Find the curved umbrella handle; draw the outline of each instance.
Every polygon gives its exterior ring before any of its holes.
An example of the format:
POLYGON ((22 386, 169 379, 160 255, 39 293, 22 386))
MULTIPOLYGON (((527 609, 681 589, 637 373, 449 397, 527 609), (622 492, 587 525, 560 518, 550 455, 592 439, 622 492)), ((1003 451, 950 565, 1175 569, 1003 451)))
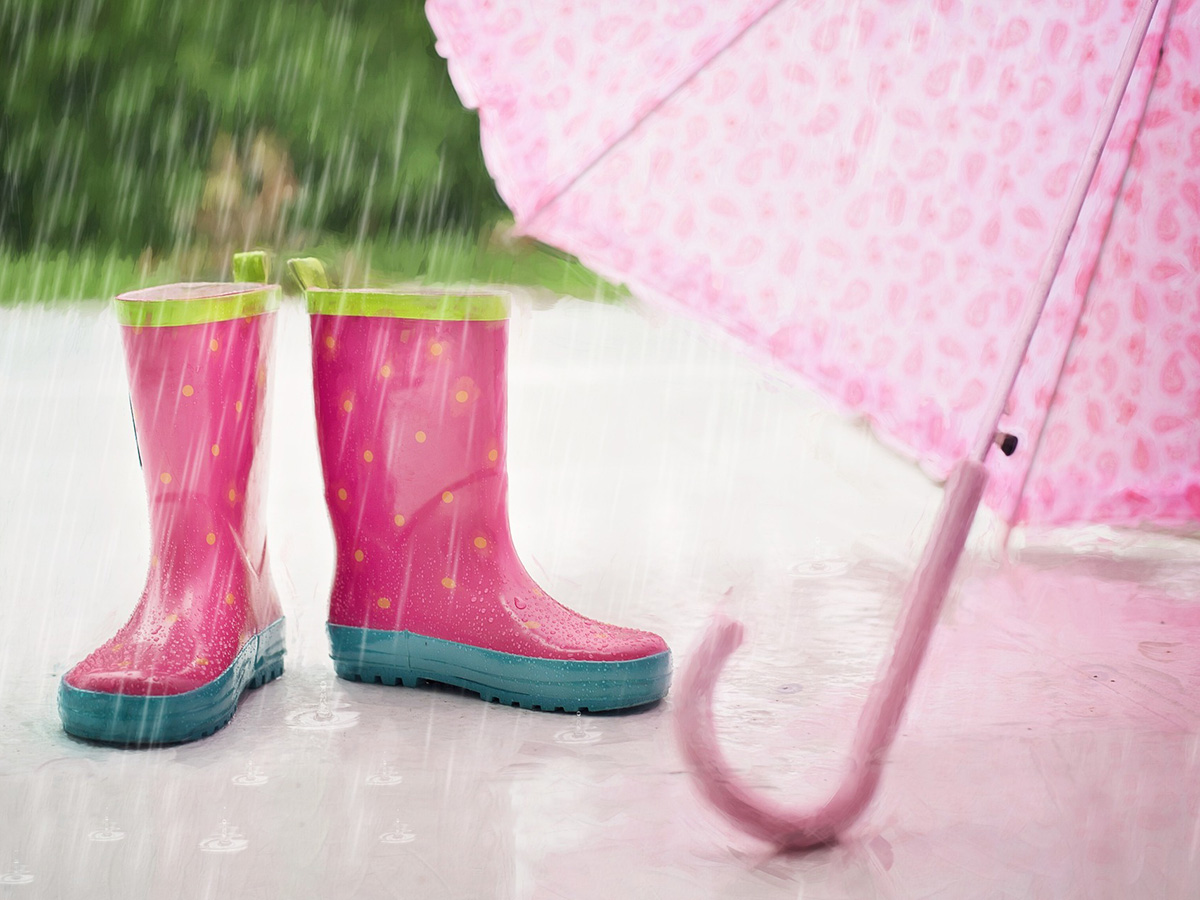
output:
POLYGON ((705 797, 730 819, 750 833, 786 849, 801 849, 832 841, 859 816, 872 799, 879 780, 884 757, 893 740, 913 682, 928 645, 936 619, 951 582, 988 477, 983 464, 972 460, 961 460, 949 478, 935 526, 906 597, 894 649, 872 689, 858 723, 849 770, 832 798, 814 809, 789 809, 751 791, 733 771, 719 746, 713 720, 712 695, 724 662, 742 642, 742 625, 718 613, 684 669, 680 683, 676 721, 679 744, 705 797))

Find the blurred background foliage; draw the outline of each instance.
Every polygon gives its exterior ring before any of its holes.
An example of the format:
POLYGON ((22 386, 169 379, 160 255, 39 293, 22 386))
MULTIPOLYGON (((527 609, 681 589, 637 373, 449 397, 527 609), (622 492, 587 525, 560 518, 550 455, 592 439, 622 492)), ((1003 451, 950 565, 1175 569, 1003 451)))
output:
POLYGON ((620 293, 571 260, 534 244, 506 238, 508 215, 483 164, 476 116, 460 107, 419 0, 168 0, 0 0, 0 300, 100 296, 141 283, 227 276, 231 252, 252 246, 322 254, 347 284, 391 279, 516 281, 587 296, 614 297, 620 293))

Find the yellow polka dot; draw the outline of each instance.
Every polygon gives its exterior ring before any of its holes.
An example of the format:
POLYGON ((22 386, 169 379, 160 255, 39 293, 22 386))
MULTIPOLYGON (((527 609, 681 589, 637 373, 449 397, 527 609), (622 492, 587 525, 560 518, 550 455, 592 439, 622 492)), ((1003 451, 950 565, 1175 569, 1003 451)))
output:
POLYGON ((325 346, 330 349, 333 349, 335 345, 335 339, 331 336, 326 336, 324 340, 325 346))
POLYGON ((377 606, 382 609, 386 609, 390 607, 391 603, 390 598, 382 597, 377 600, 377 606))
POLYGON ((192 396, 194 392, 194 388, 190 385, 184 385, 182 389, 182 394, 186 397, 192 396))
POLYGON ((449 503, 453 501, 453 494, 449 491, 445 491, 442 495, 442 501, 445 503, 449 503))
POLYGON ((415 440, 419 443, 425 443, 427 436, 424 431, 417 431, 415 435, 415 440))
POLYGON ((364 558, 364 553, 360 548, 354 552, 354 559, 359 562, 362 562, 364 558))
POLYGON ((373 454, 370 450, 366 450, 363 454, 364 461, 369 463, 373 461, 373 454))
POLYGON ((487 547, 487 540, 481 536, 477 536, 473 542, 475 546, 480 549, 483 549, 487 547))
POLYGON ((119 667, 130 667, 130 660, 126 659, 127 660, 123 660, 119 663, 119 667))
POLYGON ((233 605, 235 602, 235 597, 233 593, 227 593, 225 598, 225 602, 229 605, 233 605))
POLYGON ((380 376, 384 378, 390 377, 392 371, 390 365, 384 364, 380 370, 380 376))
POLYGON ((172 476, 166 472, 160 473, 160 481, 164 484, 168 484, 172 481, 172 476))
POLYGON ((396 514, 394 517, 394 521, 395 525, 399 527, 404 525, 406 520, 404 516, 400 514, 396 514))
POLYGON ((440 356, 442 353, 444 348, 440 343, 434 342, 430 347, 430 351, 432 355, 436 356, 440 356))
POLYGON ((213 456, 219 455, 220 450, 219 445, 214 443, 211 448, 211 452, 213 456))
POLYGON ((118 650, 123 649, 123 643, 113 644, 113 650, 118 650))
POLYGON ((219 344, 216 339, 212 339, 209 344, 210 350, 216 352, 219 348, 219 344))
POLYGON ((498 458, 498 451, 494 449, 488 452, 488 457, 489 461, 495 462, 498 458))
POLYGON ((441 582, 444 588, 451 589, 455 589, 455 581, 448 576, 443 578, 441 582))
POLYGON ((153 555, 151 559, 151 567, 157 567, 159 560, 157 555, 153 555))
POLYGON ((216 538, 215 533, 209 532, 206 536, 206 542, 210 545, 215 544, 216 538))
POLYGON ((344 411, 348 412, 352 410, 353 404, 351 400, 348 399, 343 402, 342 407, 344 411))
POLYGON ((540 623, 533 621, 526 621, 524 624, 527 628, 535 630, 540 628, 540 623))
POLYGON ((345 488, 340 488, 337 492, 338 499, 344 501, 348 498, 348 494, 345 488))
POLYGON ((166 624, 173 625, 178 619, 178 615, 171 612, 165 619, 166 624))
POLYGON ((235 401, 234 407, 236 412, 240 414, 243 406, 242 401, 238 400, 239 401, 235 401))
POLYGON ((237 496, 235 489, 231 489, 228 493, 228 498, 230 502, 236 502, 237 496))
POLYGON ((197 657, 194 662, 195 665, 200 666, 204 666, 208 665, 208 659, 204 657, 197 657))
POLYGON ((469 397, 467 390, 459 390, 455 396, 456 400, 461 403, 465 403, 469 397))

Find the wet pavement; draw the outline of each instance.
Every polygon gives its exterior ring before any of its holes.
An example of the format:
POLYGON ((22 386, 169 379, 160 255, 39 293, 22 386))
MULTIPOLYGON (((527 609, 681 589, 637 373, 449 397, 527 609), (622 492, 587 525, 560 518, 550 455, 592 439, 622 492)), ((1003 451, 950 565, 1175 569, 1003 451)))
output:
MULTIPOLYGON (((277 343, 268 517, 276 576, 288 619, 287 673, 245 697, 232 723, 210 739, 169 749, 122 751, 74 740, 61 731, 54 702, 59 676, 122 622, 139 594, 148 561, 148 527, 130 420, 117 324, 102 305, 0 311, 0 897, 748 898, 1197 898, 1200 885, 1200 544, 1168 536, 1094 528, 1015 537, 1009 555, 998 551, 1000 529, 984 515, 917 686, 874 805, 840 845, 784 857, 730 827, 699 799, 672 741, 671 699, 640 713, 577 717, 494 707, 454 690, 389 688, 337 681, 327 657, 323 611, 332 574, 333 538, 323 504, 312 407, 307 324, 299 306, 284 306, 277 343)), ((814 802, 832 790, 855 717, 889 639, 901 591, 930 526, 941 491, 867 432, 685 322, 581 301, 521 301, 513 323, 509 450, 513 535, 529 569, 559 601, 594 617, 659 631, 683 660, 718 602, 747 623, 748 635, 717 693, 717 720, 728 753, 752 782, 787 802, 814 802)))

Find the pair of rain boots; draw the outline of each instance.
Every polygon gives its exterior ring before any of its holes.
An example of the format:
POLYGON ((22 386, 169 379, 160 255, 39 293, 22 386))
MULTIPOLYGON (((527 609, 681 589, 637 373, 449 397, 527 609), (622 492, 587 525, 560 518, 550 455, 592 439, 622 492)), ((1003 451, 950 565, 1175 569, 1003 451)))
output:
MULTIPOLYGON (((670 651, 656 634, 599 623, 570 611, 547 596, 527 573, 515 552, 509 532, 505 451, 507 300, 499 294, 347 291, 330 289, 316 260, 295 260, 292 269, 306 289, 311 325, 316 418, 327 502, 336 541, 336 567, 327 627, 335 670, 341 678, 408 686, 427 681, 457 686, 503 704, 543 710, 598 711, 642 706, 665 696, 670 680, 670 651)), ((189 741, 211 734, 229 721, 243 692, 283 674, 284 622, 268 566, 263 510, 267 393, 279 288, 267 283, 265 254, 240 254, 235 262, 236 283, 175 285, 123 294, 115 302, 125 345, 136 431, 150 507, 151 561, 145 589, 127 624, 62 678, 58 702, 64 729, 79 737, 131 746, 189 741)))

